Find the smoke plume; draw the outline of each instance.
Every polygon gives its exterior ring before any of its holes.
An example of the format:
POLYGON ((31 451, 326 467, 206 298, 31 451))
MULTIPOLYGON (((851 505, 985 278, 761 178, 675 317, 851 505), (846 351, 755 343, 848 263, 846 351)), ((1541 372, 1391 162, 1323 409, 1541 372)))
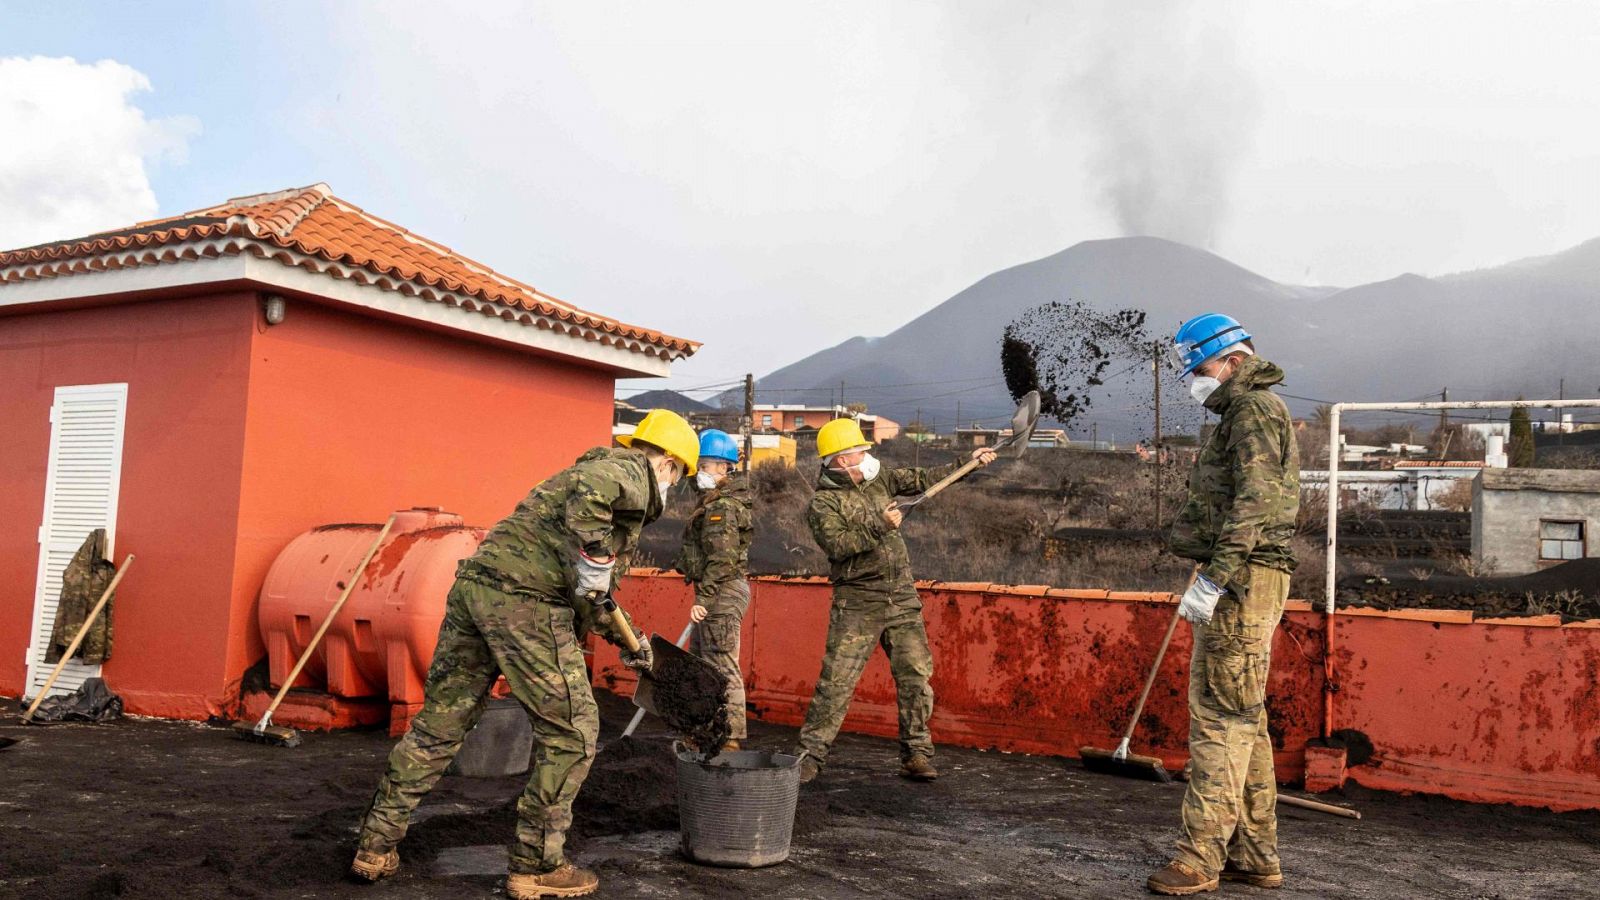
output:
POLYGON ((1232 181, 1254 131, 1259 105, 1254 81, 1242 65, 1222 7, 1188 0, 1127 0, 1102 5, 1079 25, 1084 49, 1074 82, 1091 143, 1090 174, 1124 234, 1160 236, 1203 248, 1213 244, 1225 216, 1232 181))

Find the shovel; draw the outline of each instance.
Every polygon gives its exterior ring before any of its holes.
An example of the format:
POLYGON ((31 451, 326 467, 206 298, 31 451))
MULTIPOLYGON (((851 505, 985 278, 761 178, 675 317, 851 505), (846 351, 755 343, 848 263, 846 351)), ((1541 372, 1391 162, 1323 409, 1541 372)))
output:
MULTIPOLYGON (((1021 457, 1026 449, 1040 414, 1040 397, 1037 391, 1030 391, 1022 399, 1011 420, 1012 434, 994 445, 995 453, 1006 453, 1013 457, 1021 457)), ((965 477, 979 466, 978 460, 973 459, 923 492, 895 501, 895 506, 903 512, 935 496, 951 485, 965 477)))
MULTIPOLYGON (((682 649, 661 635, 652 635, 650 642, 653 661, 649 672, 640 672, 633 700, 636 706, 659 717, 670 727, 686 736, 704 752, 715 753, 726 740, 729 732, 726 710, 728 684, 723 674, 710 663, 682 649)), ((625 622, 618 622, 615 629, 631 652, 637 652, 639 645, 631 627, 625 622)), ((602 618, 622 618, 614 600, 608 597, 597 601, 602 618)))

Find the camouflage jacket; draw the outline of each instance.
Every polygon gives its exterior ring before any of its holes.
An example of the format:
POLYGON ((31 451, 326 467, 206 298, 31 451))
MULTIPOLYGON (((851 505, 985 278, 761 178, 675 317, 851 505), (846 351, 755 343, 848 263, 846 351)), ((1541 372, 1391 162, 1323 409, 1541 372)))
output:
POLYGON ((845 475, 823 468, 807 511, 807 522, 815 540, 830 560, 830 576, 836 599, 844 601, 907 601, 920 605, 913 581, 907 548, 901 534, 884 523, 882 514, 895 496, 919 493, 956 470, 960 463, 942 467, 906 468, 883 467, 874 480, 857 486, 845 475))
POLYGON ((1242 569, 1249 563, 1292 573, 1297 563, 1290 543, 1295 532, 1299 498, 1299 459, 1291 418, 1285 403, 1268 389, 1284 380, 1282 369, 1256 356, 1247 358, 1236 373, 1206 398, 1205 407, 1222 417, 1199 454, 1189 480, 1189 497, 1176 518, 1168 543, 1174 554, 1203 563, 1203 574, 1220 587, 1245 574, 1242 569))
POLYGON ((685 528, 682 547, 676 565, 688 581, 696 585, 697 601, 712 610, 724 587, 747 576, 749 551, 753 533, 753 496, 744 473, 735 471, 718 488, 705 492, 685 528))
MULTIPOLYGON (((660 516, 662 508, 654 472, 641 451, 615 448, 595 448, 582 455, 575 464, 540 483, 512 512, 489 532, 475 554, 459 563, 457 576, 487 584, 509 593, 535 595, 553 604, 579 607, 574 598, 576 581, 575 562, 580 548, 592 556, 616 556, 614 583, 627 569, 643 527, 660 516)), ((586 624, 592 610, 577 609, 586 624)))

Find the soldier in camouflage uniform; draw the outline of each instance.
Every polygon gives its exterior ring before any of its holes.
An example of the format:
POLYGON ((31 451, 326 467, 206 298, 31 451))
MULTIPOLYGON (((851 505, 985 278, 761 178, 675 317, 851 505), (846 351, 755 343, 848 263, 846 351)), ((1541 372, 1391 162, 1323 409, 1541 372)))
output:
POLYGON ((753 533, 753 497, 745 474, 734 469, 739 459, 738 445, 729 434, 709 428, 700 435, 700 468, 694 481, 701 498, 685 529, 677 568, 696 589, 690 618, 697 623, 691 638, 690 651, 712 663, 728 680, 727 720, 731 732, 722 750, 737 750, 747 735, 745 692, 739 661, 741 624, 749 603, 748 555, 753 533))
POLYGON ((1189 482, 1189 499, 1180 511, 1170 537, 1170 550, 1201 565, 1195 584, 1185 593, 1179 611, 1195 628, 1189 687, 1191 774, 1182 810, 1182 831, 1175 860, 1149 878, 1148 887, 1157 894, 1182 895, 1216 890, 1222 879, 1278 888, 1283 882, 1277 849, 1275 773, 1265 705, 1272 637, 1281 618, 1296 561, 1291 548, 1299 502, 1298 451, 1288 408, 1269 388, 1283 381, 1283 370, 1255 355, 1249 336, 1232 318, 1210 313, 1190 321, 1178 333, 1186 371, 1195 376, 1191 393, 1221 419, 1200 453, 1189 482))
MULTIPOLYGON (((931 680, 933 661, 922 615, 922 604, 914 584, 906 545, 898 530, 904 514, 893 505, 895 496, 919 493, 955 471, 959 464, 930 468, 881 468, 854 419, 837 419, 818 430, 818 451, 824 463, 806 518, 813 537, 829 559, 833 598, 823 666, 798 741, 803 753, 802 782, 817 776, 841 727, 856 686, 876 645, 884 648, 896 686, 903 777, 927 782, 938 776, 932 764, 934 749, 928 725, 934 707, 931 680)), ((992 449, 980 448, 972 456, 986 466, 995 456, 992 449)))
MULTIPOLYGON (((352 873, 371 882, 393 874, 399 867, 398 844, 405 835, 411 814, 447 767, 478 720, 495 679, 501 674, 529 714, 536 742, 529 782, 517 805, 518 821, 510 855, 507 895, 516 898, 581 896, 597 889, 597 876, 566 861, 563 850, 573 803, 595 755, 599 718, 580 644, 592 628, 619 645, 622 624, 598 616, 594 601, 610 592, 635 549, 642 528, 661 514, 666 488, 695 466, 694 431, 677 415, 657 409, 638 426, 629 449, 595 448, 537 487, 488 534, 476 553, 459 564, 426 682, 424 705, 394 749, 364 821, 352 873)), ((624 651, 624 662, 636 668, 649 667, 648 642, 637 655, 624 651)))

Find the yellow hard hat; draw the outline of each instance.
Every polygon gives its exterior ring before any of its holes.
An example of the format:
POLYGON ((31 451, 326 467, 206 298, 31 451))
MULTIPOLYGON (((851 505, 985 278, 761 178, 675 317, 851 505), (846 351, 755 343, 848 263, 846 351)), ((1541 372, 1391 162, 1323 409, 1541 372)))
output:
POLYGON ((844 451, 870 446, 871 442, 866 439, 857 421, 852 418, 839 418, 827 422, 817 431, 817 450, 819 457, 825 458, 844 451))
POLYGON ((693 428, 678 413, 665 409, 656 409, 648 412, 639 423, 632 434, 618 436, 617 440, 623 447, 632 447, 636 440, 658 448, 684 466, 686 475, 692 476, 696 473, 699 454, 699 438, 693 428))

